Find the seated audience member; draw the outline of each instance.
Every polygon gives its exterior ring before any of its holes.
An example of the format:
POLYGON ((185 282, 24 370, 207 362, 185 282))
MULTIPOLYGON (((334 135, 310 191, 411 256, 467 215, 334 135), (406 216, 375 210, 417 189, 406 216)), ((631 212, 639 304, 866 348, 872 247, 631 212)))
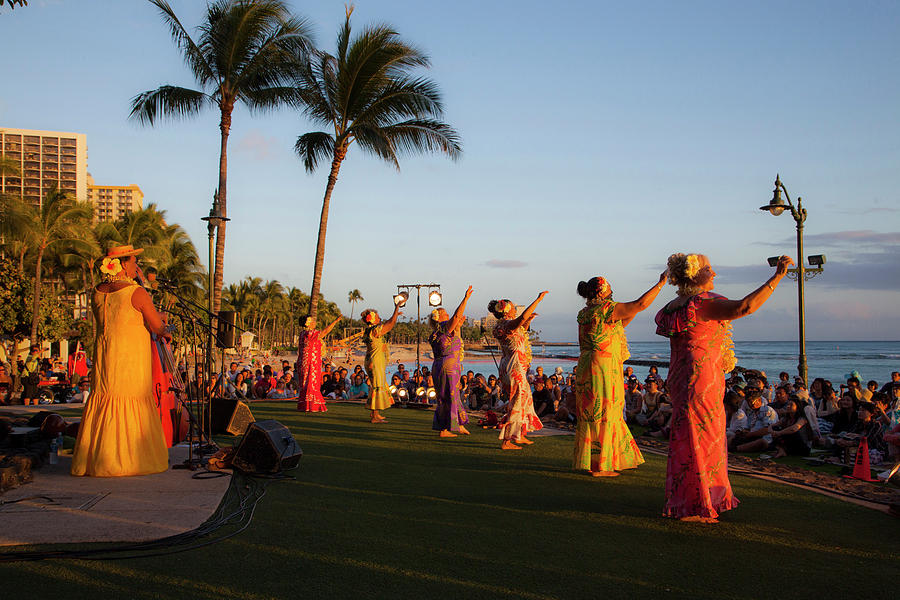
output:
POLYGON ((485 410, 490 409, 492 404, 488 385, 482 373, 476 373, 468 388, 468 396, 466 400, 467 404, 477 410, 485 410))
POLYGON ((532 383, 536 383, 537 380, 542 380, 542 382, 545 378, 544 370, 542 366, 538 366, 535 370, 534 379, 532 383))
POLYGON ((639 382, 636 376, 630 376, 626 383, 625 400, 625 422, 632 423, 636 422, 636 415, 641 413, 643 406, 643 394, 638 390, 639 382))
POLYGON ((841 394, 849 391, 855 402, 858 402, 865 399, 864 396, 863 391, 860 386, 860 380, 855 374, 855 370, 847 379, 846 385, 841 385, 841 394))
POLYGON ((356 373, 353 377, 353 382, 348 391, 349 399, 367 399, 369 391, 368 385, 365 382, 365 378, 362 374, 356 373))
POLYGON ((891 379, 887 383, 883 385, 879 391, 890 395, 892 387, 896 386, 900 386, 900 372, 896 371, 891 372, 891 379))
POLYGON ((822 378, 815 378, 810 385, 809 389, 809 393, 810 397, 817 409, 823 396, 823 392, 825 380, 822 378))
POLYGON ((863 392, 863 398, 868 401, 871 401, 873 394, 879 391, 877 381, 873 380, 869 380, 866 385, 866 388, 863 392))
POLYGON ((833 422, 827 418, 839 411, 839 402, 831 383, 827 381, 823 381, 821 388, 821 398, 816 404, 816 413, 820 431, 823 434, 829 434, 832 430, 833 422))
POLYGON ((792 396, 788 401, 784 412, 779 421, 773 428, 772 438, 776 451, 774 458, 778 458, 789 455, 796 456, 808 456, 810 452, 810 427, 799 401, 796 396, 792 396))
POLYGON ((870 452, 874 450, 884 456, 887 451, 887 446, 884 437, 884 430, 881 423, 875 418, 876 408, 873 403, 866 401, 857 402, 857 418, 849 432, 853 437, 835 439, 835 445, 842 448, 856 448, 859 444, 859 438, 866 437, 870 452))
POLYGON ((489 375, 487 382, 487 388, 489 395, 490 408, 492 409, 497 407, 500 403, 501 389, 499 381, 495 375, 489 375))
POLYGON ((843 394, 838 402, 838 410, 824 419, 831 423, 831 436, 833 437, 845 432, 850 432, 855 425, 857 418, 856 402, 851 392, 848 391, 843 394))
POLYGON ((657 410, 659 405, 659 397, 663 395, 659 388, 659 380, 652 377, 648 376, 645 382, 645 391, 642 397, 642 402, 641 411, 635 415, 636 422, 642 426, 649 426, 650 418, 657 410))
POLYGON ((332 371, 327 379, 323 381, 320 387, 320 391, 323 397, 328 397, 335 389, 340 378, 340 373, 337 371, 332 371))
POLYGON ((286 391, 284 381, 277 381, 275 388, 268 391, 266 397, 269 399, 285 399, 289 397, 286 391))
POLYGON ((391 382, 389 386, 389 390, 395 402, 408 400, 406 389, 399 374, 395 373, 391 378, 391 382))
POLYGON ((778 417, 774 409, 762 403, 761 393, 754 387, 747 392, 745 402, 748 408, 744 411, 746 418, 746 425, 740 429, 736 430, 732 439, 732 449, 738 452, 759 452, 767 449, 772 442, 773 425, 778 422, 778 417))
POLYGON ((557 407, 554 404, 552 392, 545 386, 545 379, 535 376, 535 389, 533 393, 534 407, 536 415, 540 418, 555 415, 557 407))
POLYGON ((545 381, 545 387, 552 393, 554 404, 558 407, 562 399, 562 390, 559 384, 559 379, 557 375, 553 374, 548 377, 545 381))
POLYGON ((67 402, 74 403, 83 403, 87 401, 89 397, 91 389, 90 377, 82 377, 79 381, 76 392, 70 398, 67 402))
POLYGON ((658 396, 658 408, 648 418, 649 436, 668 439, 670 431, 669 424, 672 412, 672 406, 667 394, 664 393, 658 396))
POLYGON ((732 391, 727 391, 723 400, 726 419, 726 436, 727 444, 730 446, 733 439, 738 431, 747 430, 747 416, 741 408, 743 400, 741 396, 732 391))
POLYGON ((327 398, 331 400, 345 400, 349 399, 349 394, 347 388, 345 388, 343 379, 338 378, 333 387, 327 398))
POLYGON ((426 397, 419 398, 417 395, 417 389, 425 387, 423 377, 420 371, 416 370, 409 381, 405 382, 405 387, 407 390, 410 399, 415 402, 423 402, 428 401, 426 397))
POLYGON ((401 382, 404 380, 403 375, 406 371, 407 372, 404 364, 398 363, 398 367, 394 374, 395 375, 401 380, 401 382))
POLYGON ((577 421, 577 410, 576 397, 575 380, 574 376, 569 376, 569 382, 562 394, 562 400, 557 411, 556 420, 561 422, 565 422, 574 426, 577 421))
POLYGON ((658 367, 655 365, 651 365, 649 368, 649 373, 645 381, 645 387, 646 385, 646 380, 654 379, 657 383, 658 390, 662 390, 664 382, 663 378, 659 375, 658 371, 658 367))
POLYGON ((789 397, 791 392, 790 388, 790 384, 781 384, 776 389, 774 398, 770 405, 780 417, 787 413, 787 406, 789 401, 789 397))
POLYGON ((343 367, 339 369, 340 379, 343 381, 345 390, 349 390, 349 388, 352 382, 349 376, 349 370, 343 367))

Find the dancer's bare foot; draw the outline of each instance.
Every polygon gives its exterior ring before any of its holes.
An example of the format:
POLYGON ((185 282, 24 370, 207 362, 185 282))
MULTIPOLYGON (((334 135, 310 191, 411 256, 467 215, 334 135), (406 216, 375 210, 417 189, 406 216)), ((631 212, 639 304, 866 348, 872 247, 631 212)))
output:
POLYGON ((503 450, 508 450, 523 449, 515 444, 510 440, 504 440, 504 441, 501 446, 502 451, 503 450))
POLYGON ((615 477, 620 475, 620 473, 613 471, 591 471, 591 477, 615 477))
POLYGON ((695 522, 700 523, 711 524, 718 523, 717 518, 710 517, 692 516, 678 518, 681 522, 695 522))
POLYGON ((519 438, 518 438, 513 441, 517 444, 528 445, 535 443, 533 441, 527 438, 524 435, 519 438))
POLYGON ((470 435, 470 433, 465 427, 461 426, 460 425, 459 432, 461 434, 466 435, 470 435))
POLYGON ((439 437, 446 438, 453 437, 457 437, 457 434, 450 432, 452 431, 446 430, 441 430, 439 433, 439 437))

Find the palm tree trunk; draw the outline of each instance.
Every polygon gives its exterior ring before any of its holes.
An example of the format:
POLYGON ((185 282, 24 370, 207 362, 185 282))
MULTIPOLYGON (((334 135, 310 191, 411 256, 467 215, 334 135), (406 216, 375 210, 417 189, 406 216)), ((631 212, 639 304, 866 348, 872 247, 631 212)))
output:
MULTIPOLYGON (((221 137, 219 167, 218 200, 218 216, 223 218, 227 217, 227 145, 232 117, 233 103, 222 103, 220 125, 221 137)), ((220 309, 223 284, 223 270, 226 229, 226 224, 225 220, 219 220, 217 228, 215 250, 215 264, 213 278, 213 310, 216 314, 220 309)))
POLYGON ((34 281, 33 300, 33 316, 30 337, 30 342, 32 345, 37 343, 37 332, 40 314, 41 270, 42 257, 44 252, 45 246, 39 244, 38 249, 34 281))
POLYGON ((312 287, 310 295, 310 308, 309 315, 315 322, 317 315, 317 308, 323 270, 326 233, 331 194, 335 185, 342 162, 347 152, 347 146, 343 145, 335 148, 334 156, 323 201, 319 227, 312 287))
POLYGON ((27 245, 23 241, 21 252, 20 250, 19 258, 17 274, 21 275, 24 274, 24 259, 27 249, 27 245))

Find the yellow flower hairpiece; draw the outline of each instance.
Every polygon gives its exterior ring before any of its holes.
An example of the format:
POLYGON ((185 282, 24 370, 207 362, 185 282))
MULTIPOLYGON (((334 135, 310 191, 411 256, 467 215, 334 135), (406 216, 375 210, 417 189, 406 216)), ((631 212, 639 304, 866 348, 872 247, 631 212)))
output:
POLYGON ((437 308, 431 311, 431 318, 436 322, 442 322, 449 319, 449 314, 446 318, 442 318, 442 312, 440 308, 437 308))
POLYGON ((374 323, 374 317, 375 313, 373 312, 368 312, 364 320, 368 323, 374 323))
POLYGON ((107 257, 103 259, 100 269, 101 273, 108 276, 114 276, 123 271, 123 269, 118 258, 111 258, 107 257))
POLYGON ((694 254, 689 254, 686 258, 686 262, 685 275, 688 279, 692 280, 698 274, 700 270, 700 260, 698 255, 694 254))

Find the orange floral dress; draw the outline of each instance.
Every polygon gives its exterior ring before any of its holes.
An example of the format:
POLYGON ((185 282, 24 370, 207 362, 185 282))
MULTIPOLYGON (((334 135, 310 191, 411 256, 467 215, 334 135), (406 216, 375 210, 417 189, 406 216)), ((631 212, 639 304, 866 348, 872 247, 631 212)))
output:
POLYGON ((522 327, 513 328, 510 320, 502 320, 494 327, 493 334, 500 346, 502 356, 499 365, 499 372, 502 391, 509 400, 506 413, 500 422, 500 439, 511 440, 520 438, 529 432, 542 429, 542 424, 534 410, 532 393, 526 376, 526 372, 530 359, 530 346, 527 339, 527 331, 522 327))

